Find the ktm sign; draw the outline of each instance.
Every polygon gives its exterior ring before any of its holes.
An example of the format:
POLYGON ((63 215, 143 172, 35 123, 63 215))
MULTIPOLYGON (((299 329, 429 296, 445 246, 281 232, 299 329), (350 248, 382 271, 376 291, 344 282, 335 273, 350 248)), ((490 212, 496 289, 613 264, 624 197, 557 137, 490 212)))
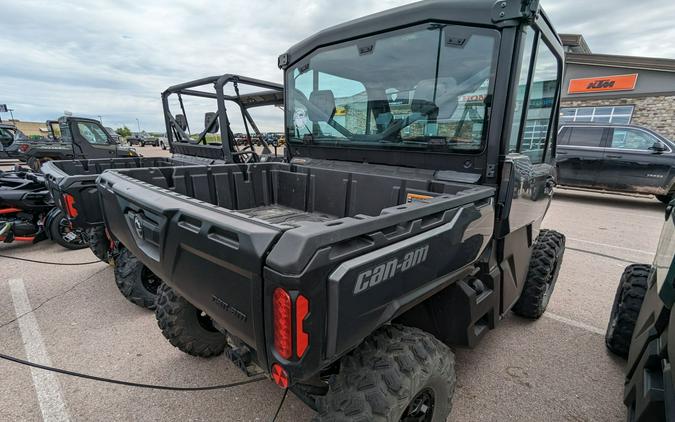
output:
POLYGON ((603 77, 575 79, 570 80, 568 92, 570 94, 576 94, 598 92, 627 91, 634 90, 637 82, 638 74, 629 74, 627 75, 619 75, 603 77))

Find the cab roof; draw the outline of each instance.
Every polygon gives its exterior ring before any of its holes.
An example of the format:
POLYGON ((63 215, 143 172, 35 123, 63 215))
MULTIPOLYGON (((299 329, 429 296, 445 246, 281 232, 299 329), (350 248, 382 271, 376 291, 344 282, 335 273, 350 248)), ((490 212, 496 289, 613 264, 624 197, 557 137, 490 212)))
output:
MULTIPOLYGON (((504 0, 500 1, 490 0, 425 0, 370 15, 340 24, 321 31, 301 41, 293 46, 284 54, 279 57, 279 68, 286 68, 311 52, 321 47, 366 36, 389 31, 398 28, 431 21, 437 21, 497 28, 516 26, 524 19, 530 19, 542 11, 539 5, 539 0, 504 0)), ((549 20, 544 16, 547 25, 549 20)))

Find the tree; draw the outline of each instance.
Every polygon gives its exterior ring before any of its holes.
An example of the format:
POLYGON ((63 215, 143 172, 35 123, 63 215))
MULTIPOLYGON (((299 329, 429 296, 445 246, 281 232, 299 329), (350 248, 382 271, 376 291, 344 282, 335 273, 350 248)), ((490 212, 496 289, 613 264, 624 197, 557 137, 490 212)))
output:
POLYGON ((119 136, 124 137, 130 137, 132 134, 131 130, 127 127, 125 125, 124 127, 116 129, 116 131, 115 131, 119 136))

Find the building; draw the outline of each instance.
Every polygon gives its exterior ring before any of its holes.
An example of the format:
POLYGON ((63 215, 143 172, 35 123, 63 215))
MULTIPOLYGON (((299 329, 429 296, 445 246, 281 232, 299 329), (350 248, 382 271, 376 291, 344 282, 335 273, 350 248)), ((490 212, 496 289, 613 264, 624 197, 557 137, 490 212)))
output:
POLYGON ((15 119, 8 119, 1 122, 11 124, 18 128, 22 132, 29 137, 44 137, 48 136, 48 130, 47 126, 45 122, 32 122, 22 121, 15 119))
POLYGON ((566 53, 566 67, 561 104, 561 122, 590 122, 624 124, 630 123, 648 127, 675 141, 675 60, 654 58, 599 54, 593 54, 582 35, 574 34, 561 34, 566 53))

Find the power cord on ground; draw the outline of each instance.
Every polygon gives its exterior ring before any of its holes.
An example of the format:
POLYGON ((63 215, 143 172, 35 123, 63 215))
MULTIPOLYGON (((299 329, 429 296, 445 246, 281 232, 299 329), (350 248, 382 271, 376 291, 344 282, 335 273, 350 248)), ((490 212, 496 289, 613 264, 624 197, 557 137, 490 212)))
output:
POLYGON ((282 408, 286 398, 287 396, 288 390, 287 387, 284 391, 283 395, 276 411, 274 416, 272 420, 272 422, 276 422, 278 416, 282 408))
POLYGON ((19 364, 31 367, 75 377, 87 379, 95 381, 108 383, 132 387, 161 390, 180 391, 200 391, 221 390, 262 381, 267 377, 257 377, 246 380, 228 384, 199 387, 181 387, 158 385, 138 383, 101 377, 95 376, 57 368, 51 367, 0 353, 0 358, 9 361, 19 364))
POLYGON ((10 259, 29 262, 49 265, 70 266, 91 265, 93 264, 100 263, 103 262, 99 260, 87 262, 73 263, 68 263, 56 262, 36 260, 31 259, 12 256, 8 255, 0 254, 0 257, 10 259))

